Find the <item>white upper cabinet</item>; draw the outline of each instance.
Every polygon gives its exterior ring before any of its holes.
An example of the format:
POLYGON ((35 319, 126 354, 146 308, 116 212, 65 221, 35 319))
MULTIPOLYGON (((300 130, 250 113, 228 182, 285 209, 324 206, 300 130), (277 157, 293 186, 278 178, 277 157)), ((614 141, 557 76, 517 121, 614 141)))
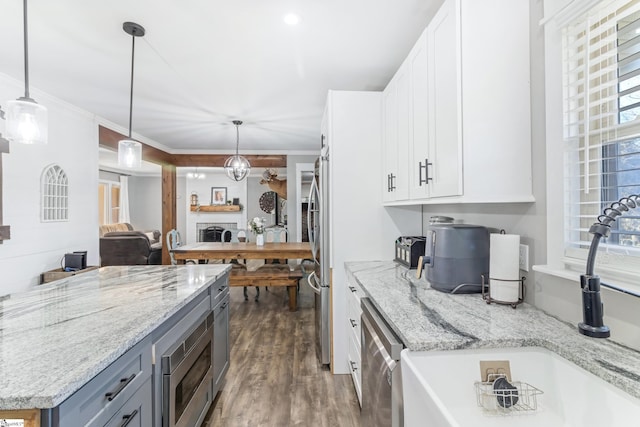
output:
POLYGON ((461 68, 459 39, 460 15, 459 3, 455 1, 446 1, 427 28, 428 86, 428 104, 429 160, 426 170, 429 189, 429 197, 456 196, 462 195, 462 153, 461 80, 461 68))
POLYGON ((410 77, 408 67, 408 61, 405 61, 386 88, 383 93, 383 173, 384 177, 383 188, 383 202, 407 200, 409 196, 409 177, 407 168, 408 164, 410 129, 410 77))
POLYGON ((429 156, 428 95, 428 80, 427 30, 425 30, 410 53, 408 59, 410 70, 410 98, 411 102, 410 109, 410 127, 411 131, 410 140, 409 165, 409 199, 421 199, 429 196, 429 188, 427 176, 428 170, 429 156))
POLYGON ((385 159, 393 161, 396 168, 395 176, 400 176, 402 167, 407 168, 407 179, 391 179, 389 188, 397 187, 384 200, 386 205, 449 203, 483 203, 532 202, 530 95, 529 22, 529 0, 445 0, 444 4, 431 21, 385 91, 384 144, 385 159), (409 83, 408 105, 400 83, 404 74, 409 83), (402 145, 405 138, 408 142, 405 150, 402 145), (396 158, 386 159, 393 154, 396 158))

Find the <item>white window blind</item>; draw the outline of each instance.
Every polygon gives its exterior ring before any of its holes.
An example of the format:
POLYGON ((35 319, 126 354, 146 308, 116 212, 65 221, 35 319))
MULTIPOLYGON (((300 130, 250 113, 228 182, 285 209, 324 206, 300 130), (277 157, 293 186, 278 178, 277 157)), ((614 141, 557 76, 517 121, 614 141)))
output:
MULTIPOLYGON (((592 237, 588 230, 605 208, 615 201, 630 194, 640 194, 640 0, 604 0, 581 16, 572 20, 563 29, 564 126, 565 194, 565 255, 568 261, 585 258, 592 237)), ((611 237, 601 243, 600 250, 609 254, 608 263, 639 270, 637 260, 630 257, 640 256, 640 208, 626 213, 613 224, 611 237)))

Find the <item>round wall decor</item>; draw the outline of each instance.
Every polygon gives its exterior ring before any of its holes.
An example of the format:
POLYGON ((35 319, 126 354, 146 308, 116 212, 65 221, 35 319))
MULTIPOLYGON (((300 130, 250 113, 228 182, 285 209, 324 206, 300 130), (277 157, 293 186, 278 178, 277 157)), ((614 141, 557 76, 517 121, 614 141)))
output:
POLYGON ((259 199, 259 205, 262 210, 267 213, 273 213, 275 208, 276 200, 276 194, 273 190, 262 194, 259 199))

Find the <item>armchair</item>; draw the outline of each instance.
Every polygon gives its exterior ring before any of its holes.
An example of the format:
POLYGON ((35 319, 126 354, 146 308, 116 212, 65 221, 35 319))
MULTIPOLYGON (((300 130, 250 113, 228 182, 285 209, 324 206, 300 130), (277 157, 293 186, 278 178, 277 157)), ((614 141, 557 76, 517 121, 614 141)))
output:
POLYGON ((100 248, 101 266, 126 265, 145 265, 150 264, 157 265, 161 264, 161 260, 162 242, 152 243, 145 233, 138 231, 117 231, 105 233, 100 239, 100 248))

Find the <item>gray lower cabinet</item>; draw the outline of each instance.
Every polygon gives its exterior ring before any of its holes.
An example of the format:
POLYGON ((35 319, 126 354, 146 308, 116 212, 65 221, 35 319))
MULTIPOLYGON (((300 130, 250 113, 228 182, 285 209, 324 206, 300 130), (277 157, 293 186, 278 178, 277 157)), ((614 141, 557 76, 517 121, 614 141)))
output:
POLYGON ((153 416, 152 411, 152 393, 151 378, 149 378, 138 390, 120 409, 104 427, 147 427, 152 425, 153 416))
MULTIPOLYGON (((84 426, 105 426, 126 404, 142 395, 151 396, 151 382, 152 362, 151 339, 147 337, 125 353, 118 359, 97 375, 56 408, 42 411, 42 426, 61 426, 67 427, 84 426), (141 394, 137 392, 146 387, 141 394)), ((151 415, 149 406, 145 411, 147 418, 151 415)))
MULTIPOLYGON (((41 426, 46 427, 72 427, 81 426, 98 427, 135 426, 146 427, 181 426, 196 427, 200 425, 221 386, 230 363, 228 274, 190 301, 140 342, 126 352, 57 407, 41 411, 41 426), (163 371, 162 357, 170 354, 170 360, 181 353, 181 346, 187 351, 192 348, 196 351, 196 345, 191 346, 195 336, 204 347, 197 349, 200 366, 193 365, 196 371, 204 366, 205 374, 190 404, 190 412, 171 422, 162 418, 168 407, 167 388, 170 382, 163 371), (203 360, 209 360, 209 368, 202 364, 203 360)), ((190 365, 185 368, 184 383, 190 383, 192 379, 190 365)), ((181 393, 176 390, 176 399, 181 400, 181 393)))
POLYGON ((215 396, 220 389, 222 383, 225 375, 229 368, 230 360, 229 325, 229 295, 227 295, 214 310, 214 320, 213 359, 213 376, 214 384, 213 395, 215 396))

